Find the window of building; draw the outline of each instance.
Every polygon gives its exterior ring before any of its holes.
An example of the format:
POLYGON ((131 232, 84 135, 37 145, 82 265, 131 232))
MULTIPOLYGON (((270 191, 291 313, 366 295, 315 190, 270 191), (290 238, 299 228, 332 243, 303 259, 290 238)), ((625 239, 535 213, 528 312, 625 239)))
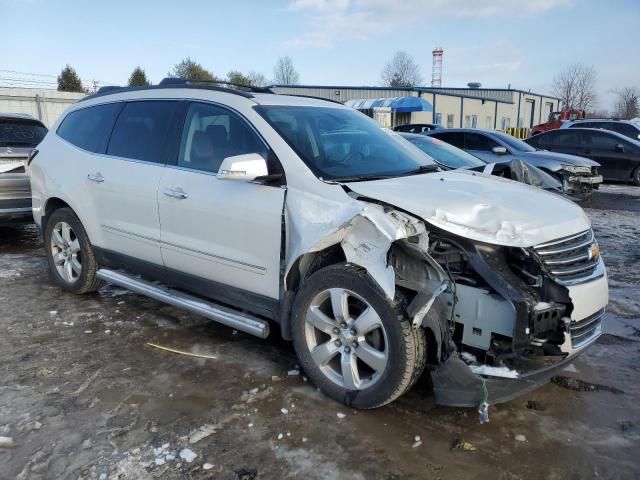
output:
POLYGON ((452 114, 448 114, 447 117, 447 128, 453 128, 454 126, 454 115, 452 114))
POLYGON ((75 146, 94 153, 104 153, 116 118, 122 107, 123 102, 100 105, 86 108, 72 112, 65 117, 57 131, 58 135, 75 146))
POLYGON ((471 128, 477 128, 478 126, 478 115, 472 115, 471 122, 471 128))
POLYGON ((442 113, 436 113, 434 123, 438 125, 441 125, 442 123, 442 113))
POLYGON ((107 154, 120 157, 159 163, 165 163, 167 152, 165 146, 172 121, 178 102, 170 101, 137 101, 127 103, 118 118, 109 142, 107 154))
POLYGON ((502 117, 501 120, 501 130, 503 130, 503 131, 510 128, 510 118, 508 117, 502 117))
POLYGON ((231 111, 217 106, 199 103, 192 103, 189 108, 182 135, 178 161, 178 166, 217 173, 223 160, 227 157, 251 153, 258 153, 267 159, 267 150, 264 144, 253 130, 244 121, 231 111))
POLYGON ((464 128, 470 128, 471 124, 471 116, 467 115, 465 115, 464 120, 464 128))
POLYGON ((485 123, 485 128, 490 129, 494 128, 493 127, 493 120, 491 116, 486 116, 485 123))

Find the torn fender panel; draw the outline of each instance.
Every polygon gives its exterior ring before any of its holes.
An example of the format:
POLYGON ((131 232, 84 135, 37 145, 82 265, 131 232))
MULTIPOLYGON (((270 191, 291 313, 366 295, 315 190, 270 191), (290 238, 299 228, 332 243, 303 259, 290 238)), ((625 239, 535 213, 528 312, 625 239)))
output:
POLYGON ((395 274, 393 268, 387 264, 387 253, 392 243, 397 240, 425 234, 424 222, 397 211, 386 211, 382 206, 354 199, 345 193, 340 186, 336 186, 335 198, 323 197, 295 189, 288 189, 286 204, 287 224, 287 239, 286 272, 288 274, 295 261, 306 253, 319 251, 333 245, 340 244, 348 261, 361 266, 366 269, 383 290, 389 299, 395 296, 395 274))
POLYGON ((448 232, 470 239, 498 245, 521 247, 528 247, 585 231, 591 226, 582 208, 562 196, 520 183, 492 176, 488 177, 474 172, 456 170, 450 171, 347 184, 350 189, 364 196, 382 201, 408 212, 448 232))

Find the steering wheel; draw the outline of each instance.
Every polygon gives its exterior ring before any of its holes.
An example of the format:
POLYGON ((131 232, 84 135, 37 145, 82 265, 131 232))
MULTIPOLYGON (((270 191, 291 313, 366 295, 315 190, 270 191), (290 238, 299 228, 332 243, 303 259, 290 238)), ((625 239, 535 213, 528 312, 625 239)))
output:
POLYGON ((350 152, 341 159, 334 162, 337 164, 345 164, 347 163, 358 155, 362 157, 363 156, 362 152, 358 149, 350 152))

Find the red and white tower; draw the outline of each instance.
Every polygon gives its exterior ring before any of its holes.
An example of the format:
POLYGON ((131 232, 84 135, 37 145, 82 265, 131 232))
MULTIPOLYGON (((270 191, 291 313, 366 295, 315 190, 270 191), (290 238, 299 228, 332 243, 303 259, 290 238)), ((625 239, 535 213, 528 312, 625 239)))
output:
POLYGON ((431 84, 432 87, 442 87, 442 65, 444 49, 440 47, 436 47, 433 51, 432 79, 431 84))

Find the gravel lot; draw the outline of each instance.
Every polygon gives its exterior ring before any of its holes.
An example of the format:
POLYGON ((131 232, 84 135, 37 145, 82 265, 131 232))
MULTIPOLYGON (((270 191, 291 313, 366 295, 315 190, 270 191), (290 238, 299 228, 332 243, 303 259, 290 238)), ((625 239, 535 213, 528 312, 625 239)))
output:
POLYGON ((476 411, 435 406, 426 381, 421 381, 409 394, 389 406, 373 411, 354 411, 328 400, 298 373, 292 346, 273 335, 266 342, 108 285, 95 294, 79 297, 64 293, 49 283, 41 240, 35 227, 0 228, 0 435, 13 438, 14 446, 0 447, 0 479, 143 479, 147 478, 280 479, 394 479, 433 478, 526 479, 637 478, 640 473, 640 192, 640 187, 605 186, 585 205, 594 225, 609 272, 611 298, 603 335, 596 345, 563 372, 566 377, 514 401, 490 408, 490 423, 479 425, 476 411), (154 348, 149 343, 216 358, 195 358, 154 348))

